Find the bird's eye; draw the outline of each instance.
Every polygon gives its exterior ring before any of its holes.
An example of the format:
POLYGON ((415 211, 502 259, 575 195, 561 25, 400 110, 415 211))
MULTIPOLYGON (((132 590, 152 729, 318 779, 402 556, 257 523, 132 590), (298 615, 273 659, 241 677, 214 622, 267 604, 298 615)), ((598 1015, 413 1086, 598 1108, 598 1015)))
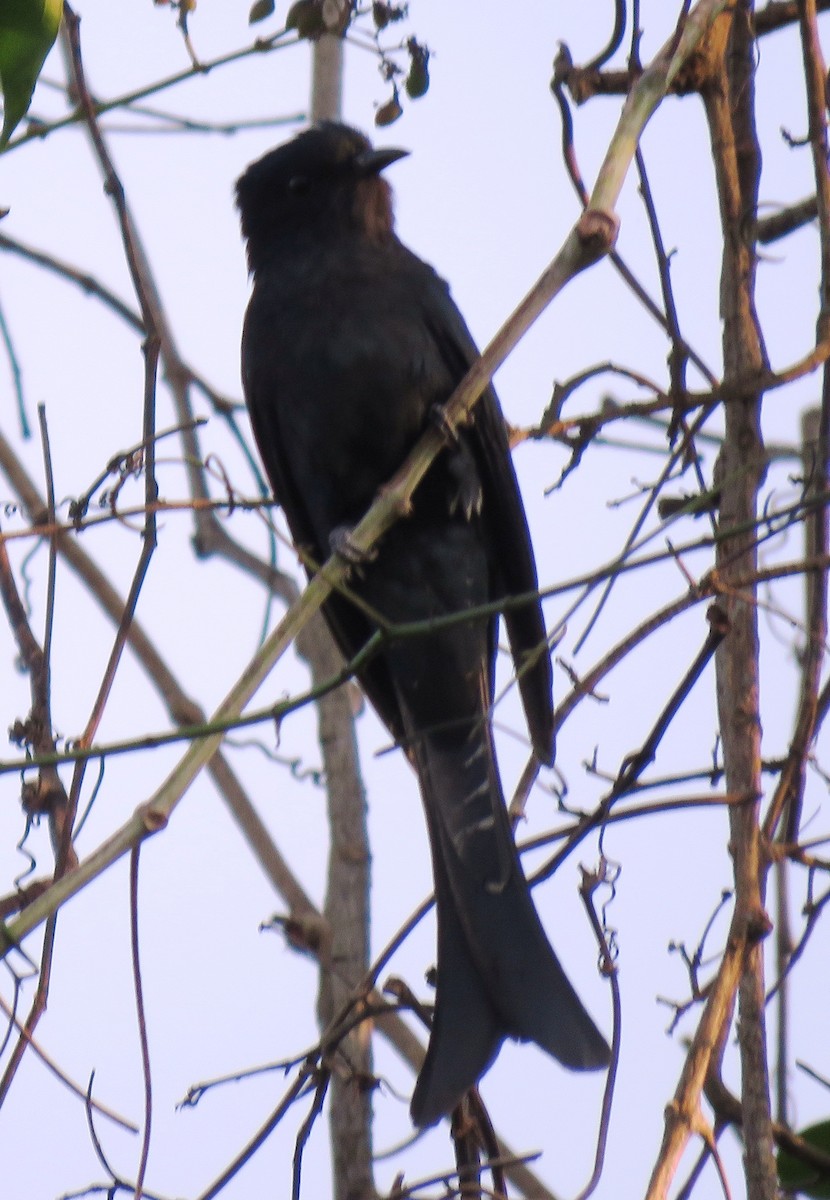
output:
POLYGON ((311 185, 309 180, 306 176, 298 175, 290 178, 288 185, 288 190, 293 193, 300 194, 306 193, 311 185))

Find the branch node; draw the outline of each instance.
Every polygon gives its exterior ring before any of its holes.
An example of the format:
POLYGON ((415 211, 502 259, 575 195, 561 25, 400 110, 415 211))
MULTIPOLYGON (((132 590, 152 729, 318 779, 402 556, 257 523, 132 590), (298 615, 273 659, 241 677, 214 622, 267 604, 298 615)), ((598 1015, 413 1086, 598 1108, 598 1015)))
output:
POLYGON ((613 211, 589 208, 583 213, 576 225, 576 234, 584 251, 592 261, 599 259, 609 252, 615 246, 620 224, 619 217, 613 211))
POLYGON ((139 813, 143 824, 148 834, 154 834, 166 828, 168 821, 168 814, 162 809, 151 802, 139 808, 139 813))

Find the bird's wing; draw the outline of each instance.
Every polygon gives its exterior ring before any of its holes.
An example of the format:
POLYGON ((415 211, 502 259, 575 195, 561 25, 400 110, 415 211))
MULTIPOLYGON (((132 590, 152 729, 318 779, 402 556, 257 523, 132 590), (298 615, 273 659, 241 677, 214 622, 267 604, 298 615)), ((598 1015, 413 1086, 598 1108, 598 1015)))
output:
MULTIPOLYGON (((535 561, 524 509, 510 453, 503 415, 495 391, 489 385, 475 406, 471 426, 461 434, 468 439, 480 472, 483 492, 482 514, 492 545, 504 598, 537 592, 538 586, 535 561)), ((533 747, 540 760, 549 764, 553 758, 552 675, 545 623, 540 602, 536 599, 527 604, 506 610, 504 616, 533 747)), ((441 354, 458 382, 478 356, 478 349, 444 281, 431 270, 424 277, 424 317, 441 354)))
MULTIPOLYGON (((378 655, 360 669, 360 685, 371 703, 397 743, 404 742, 404 729, 402 716, 390 674, 382 656, 378 655)), ((365 617, 347 598, 333 594, 323 605, 324 615, 343 655, 348 661, 364 646, 374 631, 365 617)))
MULTIPOLYGON (((488 388, 475 407, 471 424, 461 435, 474 456, 483 494, 482 516, 497 578, 498 595, 508 597, 536 592, 538 586, 533 553, 522 502, 510 454, 501 410, 493 388, 488 388)), ((505 612, 505 621, 518 674, 520 690, 534 749, 541 762, 551 762, 553 755, 553 727, 551 671, 541 604, 535 600, 505 612)), ((445 282, 426 264, 401 247, 409 269, 406 273, 407 294, 420 303, 422 320, 437 358, 427 376, 457 384, 478 356, 477 348, 445 282)), ((295 541, 319 563, 327 558, 331 547, 321 544, 300 488, 295 487, 291 465, 283 451, 277 409, 269 392, 270 378, 259 381, 251 371, 245 370, 245 389, 259 447, 278 503, 283 507, 295 541)), ((361 682, 369 699, 397 741, 405 739, 404 724, 392 679, 380 655, 361 669, 361 682)), ((326 602, 324 612, 343 654, 350 660, 364 645, 373 631, 369 621, 346 597, 334 595, 326 602)), ((445 401, 449 395, 440 394, 434 400, 445 401)))
MULTIPOLYGON (((300 490, 296 486, 290 466, 283 449, 276 407, 265 389, 265 396, 259 397, 257 379, 246 373, 245 386, 247 401, 258 445, 275 498, 285 514, 295 544, 317 564, 322 564, 332 551, 322 544, 316 535, 300 490)), ((347 663, 363 648, 373 632, 373 628, 360 610, 345 596, 334 593, 322 605, 325 618, 347 663)), ((404 737, 402 716, 389 672, 381 656, 377 656, 361 669, 361 686, 397 742, 404 737)), ((314 573, 306 567, 309 576, 314 573)))

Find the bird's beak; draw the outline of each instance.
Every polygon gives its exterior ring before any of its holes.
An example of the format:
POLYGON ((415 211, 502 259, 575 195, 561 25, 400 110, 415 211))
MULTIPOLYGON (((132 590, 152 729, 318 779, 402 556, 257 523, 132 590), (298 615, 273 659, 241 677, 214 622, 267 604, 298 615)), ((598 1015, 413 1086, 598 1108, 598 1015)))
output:
POLYGON ((409 151, 403 149, 389 148, 368 149, 359 154, 354 161, 357 172, 362 176, 376 175, 393 163, 404 157, 408 156, 409 151))

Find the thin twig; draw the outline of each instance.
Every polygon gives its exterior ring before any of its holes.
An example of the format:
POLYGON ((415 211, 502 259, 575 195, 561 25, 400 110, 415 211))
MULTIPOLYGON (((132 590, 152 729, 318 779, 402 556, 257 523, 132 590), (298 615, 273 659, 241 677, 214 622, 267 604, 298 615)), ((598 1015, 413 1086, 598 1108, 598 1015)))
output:
POLYGON ((83 1088, 71 1079, 51 1057, 18 1020, 13 1010, 0 994, 0 1008, 10 1022, 31 1044, 32 1051, 52 1074, 71 1092, 81 1100, 90 1103, 98 1113, 132 1133, 138 1133, 138 1127, 133 1122, 117 1113, 114 1109, 100 1102, 92 1100, 87 1089, 83 1088))
POLYGON ((133 978, 144 1088, 144 1124, 141 1149, 134 1193, 134 1200, 141 1200, 150 1144, 152 1121, 152 1079, 140 960, 138 920, 138 893, 140 845, 136 845, 130 857, 130 931, 133 978))
MULTIPOLYGON (((256 39, 254 43, 219 56, 194 68, 193 66, 119 96, 106 100, 97 99, 93 101, 95 116, 99 117, 110 111, 127 107, 134 103, 224 66, 229 65, 249 57, 285 48, 296 43, 297 39, 292 31, 281 30, 267 39, 256 39)), ((86 118, 83 107, 79 106, 64 117, 50 122, 31 122, 26 132, 11 140, 4 149, 5 154, 35 139, 43 139, 55 131, 83 122, 86 118)), ((302 122, 306 117, 302 111, 284 117, 286 123, 302 122)))

